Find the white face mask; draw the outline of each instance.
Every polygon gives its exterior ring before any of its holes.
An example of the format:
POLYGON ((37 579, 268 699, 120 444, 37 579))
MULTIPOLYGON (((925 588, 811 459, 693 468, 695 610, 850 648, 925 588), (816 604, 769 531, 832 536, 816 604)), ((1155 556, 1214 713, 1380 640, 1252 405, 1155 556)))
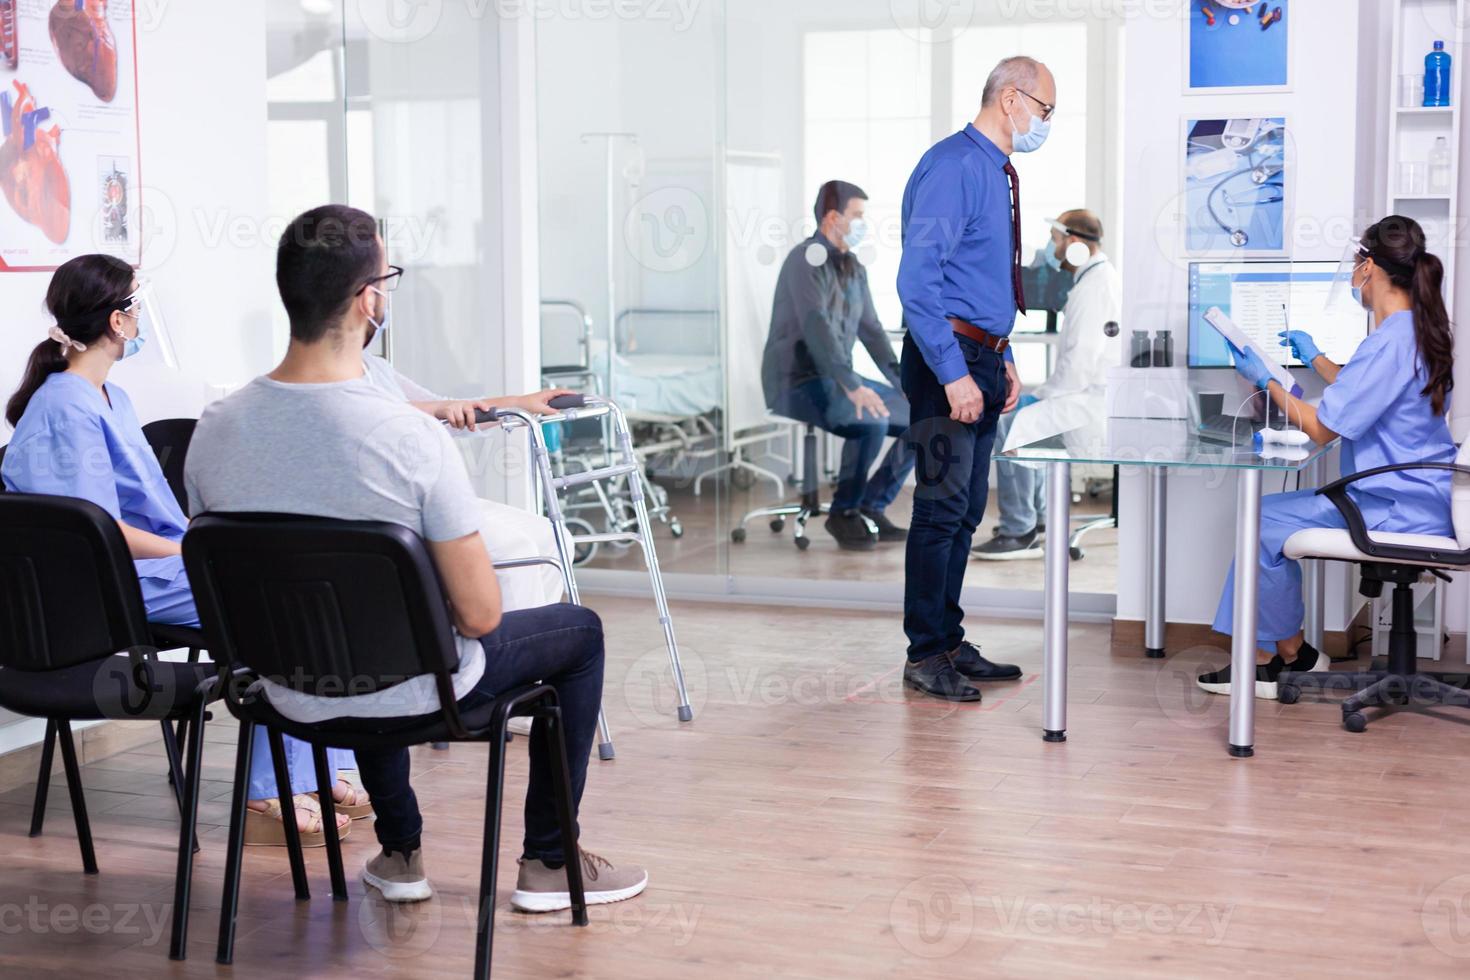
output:
POLYGON ((862 218, 854 218, 850 223, 850 227, 843 239, 845 244, 849 250, 855 250, 867 239, 868 227, 866 220, 862 218))
POLYGON ((1012 117, 1007 117, 1013 128, 1013 151, 1023 153, 1032 152, 1039 149, 1046 141, 1050 131, 1051 125, 1050 120, 1044 120, 1032 113, 1027 109, 1030 119, 1030 126, 1027 132, 1021 132, 1012 117))

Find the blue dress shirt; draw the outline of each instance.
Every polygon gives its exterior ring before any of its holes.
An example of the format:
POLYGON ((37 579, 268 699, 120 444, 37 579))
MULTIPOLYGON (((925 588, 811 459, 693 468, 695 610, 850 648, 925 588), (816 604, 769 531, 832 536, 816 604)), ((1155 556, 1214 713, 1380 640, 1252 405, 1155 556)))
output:
POLYGON ((903 246, 897 281, 907 328, 940 384, 948 384, 969 372, 947 317, 954 316, 1000 338, 1011 334, 1017 313, 1012 277, 1014 249, 1009 180, 1004 170, 1009 158, 970 123, 964 129, 929 148, 909 179, 902 202, 903 246))

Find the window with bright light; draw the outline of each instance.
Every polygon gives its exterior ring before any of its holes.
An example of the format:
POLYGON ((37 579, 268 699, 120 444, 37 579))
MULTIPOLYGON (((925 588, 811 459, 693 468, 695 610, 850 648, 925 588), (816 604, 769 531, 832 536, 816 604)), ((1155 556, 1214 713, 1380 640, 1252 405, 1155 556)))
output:
POLYGON ((887 329, 897 330, 903 319, 895 282, 901 250, 900 208, 904 188, 913 167, 932 142, 932 45, 919 43, 901 30, 808 32, 804 39, 804 203, 810 208, 822 183, 835 178, 855 183, 867 192, 866 212, 872 246, 861 249, 878 315, 887 329))

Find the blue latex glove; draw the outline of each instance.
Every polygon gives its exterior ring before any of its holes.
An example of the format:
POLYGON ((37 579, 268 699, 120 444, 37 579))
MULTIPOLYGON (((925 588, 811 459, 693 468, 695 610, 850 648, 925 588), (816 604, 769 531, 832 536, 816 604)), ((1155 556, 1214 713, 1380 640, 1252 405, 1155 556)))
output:
POLYGON ((1241 351, 1232 344, 1228 344, 1232 353, 1236 371, 1258 388, 1265 388, 1271 379, 1271 372, 1265 364, 1253 351, 1241 351))
POLYGON ((1282 347, 1290 347, 1294 355, 1304 363, 1310 366, 1322 353, 1308 333, 1300 330, 1284 330, 1280 334, 1282 347))
POLYGON ((1023 394, 1018 401, 1016 412, 1040 401, 1037 397, 1031 394, 1023 394))

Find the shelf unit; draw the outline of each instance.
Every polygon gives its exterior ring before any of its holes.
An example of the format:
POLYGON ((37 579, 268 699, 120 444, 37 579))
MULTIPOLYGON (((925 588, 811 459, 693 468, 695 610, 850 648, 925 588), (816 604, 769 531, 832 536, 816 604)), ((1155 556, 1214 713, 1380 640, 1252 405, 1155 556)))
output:
POLYGON ((1461 76, 1470 54, 1470 0, 1394 0, 1394 29, 1390 83, 1393 87, 1389 121, 1388 160, 1385 214, 1399 213, 1416 219, 1425 228, 1429 249, 1441 257, 1446 267, 1445 302, 1453 308, 1455 269, 1458 260, 1455 232, 1461 211, 1458 200, 1463 128, 1461 76), (1403 106, 1403 76, 1424 74, 1423 60, 1436 40, 1443 40, 1452 58, 1452 106, 1445 107, 1403 106), (1427 190, 1429 154, 1439 136, 1446 138, 1451 154, 1449 193, 1432 193, 1427 190), (1417 193, 1405 185, 1404 163, 1424 164, 1426 189, 1417 193))

